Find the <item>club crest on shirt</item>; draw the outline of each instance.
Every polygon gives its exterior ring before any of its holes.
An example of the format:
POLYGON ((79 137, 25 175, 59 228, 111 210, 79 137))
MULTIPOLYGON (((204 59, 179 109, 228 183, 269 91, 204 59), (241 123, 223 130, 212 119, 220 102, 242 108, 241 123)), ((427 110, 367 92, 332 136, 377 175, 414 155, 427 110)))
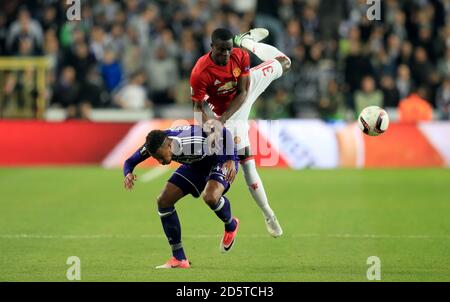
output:
POLYGON ((241 69, 238 67, 237 67, 233 69, 233 76, 237 78, 241 73, 241 69))
POLYGON ((240 143, 241 141, 241 140, 240 136, 235 136, 234 139, 234 144, 236 144, 236 145, 240 143))

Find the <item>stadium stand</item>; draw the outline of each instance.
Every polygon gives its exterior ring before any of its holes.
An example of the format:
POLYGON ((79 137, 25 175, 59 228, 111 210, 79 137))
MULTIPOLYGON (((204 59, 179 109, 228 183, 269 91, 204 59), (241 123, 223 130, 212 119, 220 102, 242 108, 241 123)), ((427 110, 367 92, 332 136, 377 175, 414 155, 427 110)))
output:
MULTIPOLYGON (((210 34, 215 27, 228 27, 234 34, 258 26, 267 27, 271 33, 266 42, 274 45, 293 59, 291 71, 271 87, 253 109, 252 116, 258 118, 312 117, 327 120, 352 120, 361 106, 373 101, 393 112, 403 98, 407 98, 414 87, 420 87, 424 94, 422 98, 431 104, 436 119, 448 119, 450 107, 450 0, 382 0, 381 20, 370 21, 367 17, 367 5, 365 0, 248 0, 179 0, 81 1, 81 21, 68 21, 66 13, 68 8, 66 1, 50 0, 29 1, 23 0, 11 0, 0 3, 0 56, 8 58, 45 57, 48 62, 44 92, 33 67, 12 70, 0 59, 0 118, 25 118, 42 117, 61 119, 69 118, 127 120, 148 117, 191 117, 188 78, 196 59, 209 50, 210 34), (135 115, 126 104, 141 112, 135 115), (136 73, 141 73, 144 77, 136 80, 136 73)), ((252 65, 258 64, 257 58, 252 56, 252 65)))

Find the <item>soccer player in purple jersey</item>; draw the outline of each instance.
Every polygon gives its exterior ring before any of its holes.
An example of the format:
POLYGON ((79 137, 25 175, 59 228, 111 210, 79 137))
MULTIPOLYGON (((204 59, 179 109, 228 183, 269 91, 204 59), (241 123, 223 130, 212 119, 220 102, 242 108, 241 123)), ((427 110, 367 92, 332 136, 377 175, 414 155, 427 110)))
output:
POLYGON ((221 252, 226 253, 232 248, 238 228, 239 220, 232 216, 230 202, 224 195, 229 189, 238 170, 238 161, 236 149, 230 132, 225 127, 220 139, 211 144, 208 139, 208 134, 204 132, 200 126, 192 125, 165 130, 153 130, 147 135, 145 143, 130 157, 124 162, 124 186, 128 191, 133 188, 137 176, 132 172, 137 165, 148 158, 153 157, 162 165, 170 164, 172 160, 182 164, 171 176, 157 200, 158 211, 164 231, 167 237, 172 250, 173 257, 164 264, 155 268, 189 268, 190 264, 185 254, 181 240, 181 227, 174 204, 188 193, 197 198, 203 193, 203 199, 215 213, 225 223, 225 232, 220 244, 221 252))

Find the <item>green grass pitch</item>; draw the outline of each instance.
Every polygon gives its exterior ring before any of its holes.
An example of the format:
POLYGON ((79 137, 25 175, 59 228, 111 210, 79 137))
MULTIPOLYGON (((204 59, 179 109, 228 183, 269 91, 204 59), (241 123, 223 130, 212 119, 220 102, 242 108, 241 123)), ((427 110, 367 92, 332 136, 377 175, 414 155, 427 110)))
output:
MULTIPOLYGON (((190 270, 155 270, 154 266, 162 264, 171 254, 157 214, 155 200, 170 172, 148 183, 139 182, 131 193, 123 189, 121 171, 88 166, 60 168, 0 168, 0 281, 66 281, 67 258, 75 255, 81 259, 81 281, 367 281, 366 272, 370 266, 366 263, 368 256, 378 256, 381 262, 381 281, 450 281, 450 170, 428 169, 412 170, 307 170, 259 169, 271 202, 286 233, 279 239, 270 238, 266 231, 262 215, 247 190, 241 172, 228 194, 234 215, 240 218, 241 224, 235 247, 227 256, 219 253, 219 242, 223 232, 223 225, 201 199, 187 197, 176 205, 181 222, 183 245, 192 265, 190 270)), ((142 176, 148 170, 138 169, 138 175, 142 176)))

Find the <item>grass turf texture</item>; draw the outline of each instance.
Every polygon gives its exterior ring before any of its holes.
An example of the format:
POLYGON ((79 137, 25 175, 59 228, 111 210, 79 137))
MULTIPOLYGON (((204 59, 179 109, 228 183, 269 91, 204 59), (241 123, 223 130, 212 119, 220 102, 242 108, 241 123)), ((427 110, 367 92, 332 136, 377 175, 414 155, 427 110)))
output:
MULTIPOLYGON (((132 193, 123 190, 121 170, 105 170, 97 167, 29 168, 0 169, 0 281, 66 281, 67 257, 74 255, 81 259, 81 281, 367 281, 366 272, 369 266, 366 261, 369 256, 378 256, 381 260, 381 281, 450 281, 450 185, 450 170, 311 170, 299 171, 268 169, 260 170, 267 192, 285 232, 281 238, 272 239, 266 231, 262 216, 247 190, 241 172, 228 194, 234 215, 240 218, 241 224, 236 244, 230 254, 222 255, 219 251, 219 242, 223 232, 223 225, 201 199, 187 197, 176 205, 182 226, 183 245, 192 265, 191 270, 155 270, 154 266, 164 263, 171 255, 156 209, 155 200, 170 172, 148 183, 138 182, 132 193)), ((137 170, 139 176, 147 170, 137 170)))

